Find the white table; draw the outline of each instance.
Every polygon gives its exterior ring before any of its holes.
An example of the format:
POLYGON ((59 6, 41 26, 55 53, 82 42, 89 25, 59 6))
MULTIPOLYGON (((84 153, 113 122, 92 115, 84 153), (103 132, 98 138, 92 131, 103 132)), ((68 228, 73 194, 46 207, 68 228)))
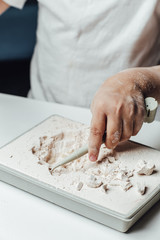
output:
MULTIPOLYGON (((160 238, 160 203, 158 203, 147 213, 130 229, 128 233, 121 233, 78 215, 41 199, 2 182, 0 182, 0 240, 26 240, 31 239, 46 240, 73 239, 80 240, 84 239, 101 240, 105 239, 106 240, 128 240, 139 239, 152 240, 150 239, 159 240, 160 238)), ((2 94, 0 94, 0 146, 5 144, 43 120, 53 114, 58 114, 69 118, 75 120, 89 124, 91 117, 90 111, 86 109, 39 101, 2 94)), ((139 135, 133 139, 160 149, 160 123, 156 122, 150 125, 144 125, 139 135)))

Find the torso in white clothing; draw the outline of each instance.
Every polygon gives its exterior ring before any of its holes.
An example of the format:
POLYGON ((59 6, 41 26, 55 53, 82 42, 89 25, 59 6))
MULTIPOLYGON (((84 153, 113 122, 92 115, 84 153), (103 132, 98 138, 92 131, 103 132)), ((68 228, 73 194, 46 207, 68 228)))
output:
POLYGON ((68 104, 89 107, 92 99, 95 93, 104 80, 110 76, 126 68, 140 66, 149 66, 156 65, 160 57, 160 0, 133 0, 135 1, 126 0, 39 0, 39 11, 37 37, 37 42, 34 53, 31 66, 31 94, 34 98, 68 104))

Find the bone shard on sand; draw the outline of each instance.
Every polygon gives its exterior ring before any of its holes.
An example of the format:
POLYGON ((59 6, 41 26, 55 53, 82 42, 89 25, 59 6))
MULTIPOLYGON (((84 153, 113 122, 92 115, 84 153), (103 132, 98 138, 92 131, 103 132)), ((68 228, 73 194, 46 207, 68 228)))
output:
MULTIPOLYGON (((67 175, 72 173, 76 175, 80 176, 81 181, 74 179, 76 186, 76 190, 80 192, 85 192, 87 187, 91 189, 88 191, 99 191, 100 186, 103 192, 108 192, 108 189, 110 189, 109 193, 113 191, 118 191, 122 189, 126 192, 130 189, 135 187, 134 180, 135 176, 135 172, 134 165, 130 168, 127 164, 122 164, 121 160, 119 161, 120 155, 115 150, 111 150, 106 148, 105 144, 101 145, 98 161, 94 163, 90 162, 87 155, 67 164, 60 166, 52 172, 52 164, 56 164, 74 151, 82 146, 87 143, 89 135, 89 128, 82 124, 80 128, 75 125, 74 129, 71 122, 68 129, 67 127, 58 129, 50 136, 45 135, 39 138, 39 143, 34 145, 31 150, 33 155, 37 156, 39 163, 48 167, 48 169, 52 176, 65 178, 67 175)), ((151 175, 155 169, 155 165, 145 161, 138 161, 136 172, 140 175, 151 175)), ((145 194, 145 188, 139 186, 138 190, 141 194, 145 194)), ((62 120, 62 126, 66 125, 62 120)), ((62 185, 64 186, 66 185, 65 180, 62 185)), ((68 187, 72 188, 71 184, 69 183, 68 187)))
POLYGON ((83 182, 79 182, 77 186, 77 190, 80 191, 81 190, 83 186, 83 182))
POLYGON ((149 162, 147 163, 146 161, 142 160, 140 160, 137 165, 137 173, 140 175, 146 175, 148 176, 152 174, 155 169, 155 165, 149 162))
POLYGON ((107 157, 109 162, 112 163, 115 161, 115 157, 111 156, 109 156, 107 157))
POLYGON ((96 188, 100 187, 103 183, 102 183, 101 179, 99 179, 92 175, 90 175, 86 182, 87 186, 92 188, 96 188))
POLYGON ((147 188, 145 184, 141 182, 138 182, 137 185, 137 189, 140 194, 143 195, 145 194, 147 188))
POLYGON ((102 184, 102 190, 105 194, 107 192, 109 188, 108 189, 108 184, 104 184, 103 186, 102 184))
POLYGON ((133 187, 132 183, 129 181, 122 181, 121 184, 121 186, 124 191, 128 191, 131 187, 133 187))
POLYGON ((140 206, 147 197, 154 192, 155 188, 157 188, 160 181, 160 152, 132 142, 127 142, 120 144, 117 148, 112 151, 106 148, 105 144, 102 144, 101 149, 101 153, 97 162, 90 162, 87 154, 76 160, 65 165, 59 167, 52 173, 52 166, 67 157, 71 152, 88 143, 89 133, 89 128, 86 126, 81 124, 59 116, 52 116, 38 126, 3 148, 0 153, 0 163, 38 181, 43 184, 47 184, 47 188, 54 187, 59 195, 59 190, 65 193, 73 195, 77 198, 81 198, 90 202, 104 207, 122 214, 128 214, 134 209, 140 206), (150 176, 137 174, 137 170, 136 166, 140 159, 144 159, 148 163, 156 166, 156 172, 150 176), (137 182, 144 182, 148 190, 144 192, 144 186, 138 193, 137 182), (91 179, 88 187, 86 183, 90 175, 93 175, 93 179, 91 179))
MULTIPOLYGON (((62 142, 65 135, 63 132, 50 138, 46 137, 48 136, 43 137, 39 137, 40 141, 39 147, 33 146, 31 150, 32 150, 32 154, 37 155, 39 159, 39 163, 43 165, 47 165, 52 175, 51 168, 52 162, 56 162, 56 158, 61 151, 61 157, 63 158, 65 157, 63 152, 65 152, 64 146, 68 147, 70 146, 68 140, 66 142, 62 142), (53 152, 54 146, 55 148, 53 152), (63 150, 59 149, 62 148, 63 150)), ((87 171, 90 175, 86 181, 86 185, 90 188, 99 188, 101 185, 104 193, 108 190, 108 184, 103 184, 102 179, 101 181, 101 176, 107 176, 108 174, 107 172, 108 164, 113 165, 117 159, 115 157, 115 152, 107 149, 104 144, 101 145, 100 153, 99 158, 94 168, 89 167, 87 171)), ((112 186, 116 186, 120 187, 125 191, 127 191, 134 186, 132 184, 129 179, 129 178, 133 177, 134 170, 128 170, 126 166, 122 168, 117 168, 109 174, 111 178, 109 185, 112 186)), ((64 171, 74 171, 74 172, 82 170, 82 168, 85 173, 85 168, 86 164, 89 160, 82 161, 79 159, 66 165, 61 166, 55 171, 60 174, 64 174, 64 171)), ((147 163, 142 160, 137 163, 137 173, 140 175, 151 175, 155 168, 154 164, 147 163)), ((145 194, 146 188, 141 185, 138 185, 138 190, 142 195, 145 194)), ((77 185, 77 191, 81 191, 84 185, 81 181, 77 185)), ((68 154, 73 151, 70 147, 68 154)))
POLYGON ((33 155, 34 153, 35 155, 36 151, 35 146, 33 146, 31 150, 33 155))

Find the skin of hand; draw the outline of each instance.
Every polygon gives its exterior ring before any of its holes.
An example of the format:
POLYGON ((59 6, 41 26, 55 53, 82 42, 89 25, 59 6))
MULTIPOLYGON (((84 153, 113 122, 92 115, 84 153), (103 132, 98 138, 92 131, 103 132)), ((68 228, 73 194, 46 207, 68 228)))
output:
POLYGON ((92 116, 90 132, 89 141, 89 159, 92 161, 96 161, 98 157, 99 151, 104 133, 106 133, 106 137, 105 142, 106 147, 110 149, 114 149, 120 142, 128 140, 132 136, 136 135, 138 133, 142 126, 145 113, 145 109, 144 98, 149 97, 154 97, 160 103, 160 66, 154 66, 156 67, 142 68, 134 68, 125 70, 111 77, 104 82, 96 93, 92 102, 91 107, 92 116))
POLYGON ((9 8, 9 5, 1 0, 0 1, 0 15, 4 12, 9 8))

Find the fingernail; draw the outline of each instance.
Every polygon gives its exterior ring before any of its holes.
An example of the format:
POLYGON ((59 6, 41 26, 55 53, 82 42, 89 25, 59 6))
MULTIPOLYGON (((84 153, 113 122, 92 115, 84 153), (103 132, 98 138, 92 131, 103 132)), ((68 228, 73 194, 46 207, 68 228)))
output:
POLYGON ((92 155, 89 156, 89 160, 92 161, 96 161, 97 160, 97 156, 96 156, 92 154, 92 155))

